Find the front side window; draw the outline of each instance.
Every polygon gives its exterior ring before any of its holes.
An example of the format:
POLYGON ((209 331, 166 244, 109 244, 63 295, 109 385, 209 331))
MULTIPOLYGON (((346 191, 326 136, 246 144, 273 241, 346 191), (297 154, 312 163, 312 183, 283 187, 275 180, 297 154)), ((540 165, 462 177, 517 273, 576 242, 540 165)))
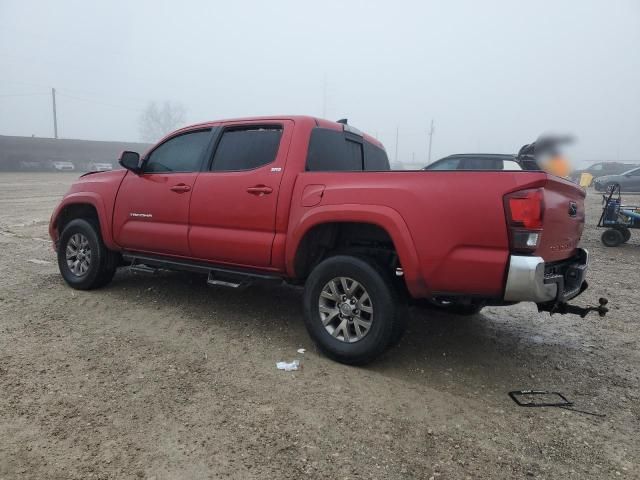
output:
POLYGON ((163 173, 192 172, 199 171, 203 154, 207 146, 210 139, 210 130, 202 130, 204 131, 191 132, 174 137, 166 141, 151 152, 144 164, 143 169, 144 173, 163 173))
POLYGON ((271 127, 245 127, 228 129, 224 131, 213 158, 212 171, 237 171, 254 169, 271 163, 275 160, 279 147, 282 134, 282 127, 278 126, 271 127))

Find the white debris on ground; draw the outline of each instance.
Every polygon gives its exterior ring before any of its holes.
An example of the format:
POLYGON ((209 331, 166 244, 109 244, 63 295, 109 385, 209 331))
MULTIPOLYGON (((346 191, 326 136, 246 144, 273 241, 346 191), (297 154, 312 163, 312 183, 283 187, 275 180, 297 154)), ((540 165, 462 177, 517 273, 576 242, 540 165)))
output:
POLYGON ((276 365, 277 369, 283 370, 286 371, 294 371, 299 369, 299 360, 296 359, 291 362, 283 362, 285 361, 277 362, 276 365))
POLYGON ((43 265, 48 265, 52 263, 52 262, 44 260, 38 259, 28 259, 27 261, 34 264, 43 265))

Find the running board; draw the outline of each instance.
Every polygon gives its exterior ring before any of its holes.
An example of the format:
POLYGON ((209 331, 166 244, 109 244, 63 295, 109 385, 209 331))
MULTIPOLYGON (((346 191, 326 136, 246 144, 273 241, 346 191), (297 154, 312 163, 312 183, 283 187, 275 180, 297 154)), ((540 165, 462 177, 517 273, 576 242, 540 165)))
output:
POLYGON ((229 280, 223 280, 215 278, 215 272, 210 272, 207 279, 207 284, 214 286, 221 286, 233 288, 238 288, 243 285, 246 285, 246 282, 237 282, 229 280))
POLYGON ((132 272, 137 273, 153 275, 157 273, 158 269, 158 268, 151 267, 145 264, 136 264, 134 263, 129 266, 129 270, 132 272))
POLYGON ((254 281, 271 281, 282 282, 282 276, 273 273, 237 268, 225 267, 207 263, 159 256, 133 253, 134 252, 124 252, 122 256, 125 261, 130 263, 130 270, 141 273, 154 274, 160 269, 184 271, 188 271, 207 275, 207 285, 222 286, 234 288, 245 286, 254 281))

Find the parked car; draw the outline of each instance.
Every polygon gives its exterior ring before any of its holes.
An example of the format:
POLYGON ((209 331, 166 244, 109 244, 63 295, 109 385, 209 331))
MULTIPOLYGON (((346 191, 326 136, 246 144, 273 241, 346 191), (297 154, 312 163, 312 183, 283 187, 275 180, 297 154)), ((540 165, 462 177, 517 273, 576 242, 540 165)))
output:
POLYGON ((619 185, 622 192, 640 192, 640 167, 637 167, 626 171, 619 175, 609 175, 596 178, 593 183, 594 186, 597 191, 606 192, 610 191, 614 185, 619 185))
POLYGON ((454 154, 438 160, 424 167, 423 170, 524 170, 515 155, 499 154, 454 154))
POLYGON ((68 161, 52 161, 50 164, 51 168, 55 171, 74 171, 75 167, 73 163, 68 161))
POLYGON ((39 161, 35 160, 21 160, 18 164, 20 170, 33 171, 39 170, 43 170, 44 168, 43 164, 39 161))
POLYGON ((616 162, 597 162, 585 169, 574 170, 571 174, 571 179, 575 181, 579 180, 582 173, 589 173, 595 178, 605 176, 614 175, 618 175, 638 166, 638 165, 616 162))
POLYGON ((90 162, 87 166, 87 170, 91 172, 96 172, 109 171, 113 169, 113 165, 111 163, 101 162, 90 162))
POLYGON ((588 255, 578 246, 584 225, 584 191, 573 183, 541 171, 391 171, 384 147, 375 139, 346 124, 302 116, 239 119, 203 123, 175 131, 146 153, 124 152, 119 160, 124 169, 86 175, 76 181, 54 211, 48 228, 57 253, 60 272, 67 284, 79 290, 94 289, 109 283, 120 265, 144 273, 161 268, 205 273, 209 284, 235 287, 254 281, 272 281, 304 285, 304 321, 311 337, 325 354, 340 362, 358 364, 368 363, 400 340, 407 323, 406 299, 424 299, 458 313, 477 313, 484 305, 508 305, 524 301, 536 303, 541 310, 568 313, 567 301, 584 292, 588 255))

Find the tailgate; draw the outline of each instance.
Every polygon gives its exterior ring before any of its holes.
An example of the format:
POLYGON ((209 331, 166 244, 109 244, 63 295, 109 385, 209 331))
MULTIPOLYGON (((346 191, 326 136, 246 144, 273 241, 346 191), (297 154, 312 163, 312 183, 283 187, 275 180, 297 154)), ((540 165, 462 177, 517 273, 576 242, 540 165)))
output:
POLYGON ((544 200, 543 227, 540 244, 535 254, 541 257, 547 262, 563 260, 572 256, 580 241, 584 226, 585 218, 584 200, 587 192, 576 184, 562 178, 547 174, 547 179, 544 185, 544 200))

